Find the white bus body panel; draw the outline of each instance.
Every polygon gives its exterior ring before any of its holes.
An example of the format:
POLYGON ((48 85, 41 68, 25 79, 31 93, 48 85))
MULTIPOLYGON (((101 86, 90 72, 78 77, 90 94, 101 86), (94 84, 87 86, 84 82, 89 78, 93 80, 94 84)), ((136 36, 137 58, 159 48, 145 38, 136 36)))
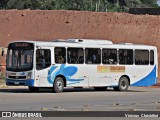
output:
MULTIPOLYGON (((58 76, 62 76, 65 78, 66 82, 66 87, 84 87, 105 86, 118 86, 119 80, 122 76, 124 76, 128 77, 131 86, 150 86, 156 84, 158 79, 158 63, 157 48, 153 46, 137 45, 122 45, 114 44, 102 45, 88 44, 84 44, 60 42, 37 42, 29 41, 35 43, 35 51, 37 46, 41 49, 45 48, 51 50, 51 66, 45 69, 41 70, 36 70, 36 66, 35 65, 36 61, 34 61, 34 67, 32 71, 32 79, 33 83, 29 84, 25 84, 26 86, 45 87, 52 87, 54 83, 55 78, 58 76), (154 50, 155 56, 155 61, 154 65, 122 65, 116 64, 118 65, 90 64, 56 64, 54 60, 54 48, 57 47, 66 47, 84 48, 82 49, 89 48, 98 48, 103 49, 101 48, 127 49, 131 49, 136 50, 134 49, 154 50)), ((14 73, 7 70, 7 74, 9 74, 14 73)), ((35 54, 34 57, 35 59, 35 54)))

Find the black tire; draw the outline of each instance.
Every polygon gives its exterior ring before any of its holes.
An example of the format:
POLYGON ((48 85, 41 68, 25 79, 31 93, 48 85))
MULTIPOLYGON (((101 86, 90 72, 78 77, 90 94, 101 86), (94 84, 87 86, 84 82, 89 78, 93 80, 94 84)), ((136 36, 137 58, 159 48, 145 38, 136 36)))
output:
POLYGON ((63 78, 59 77, 56 77, 54 82, 53 89, 54 94, 55 93, 59 93, 63 92, 64 86, 64 82, 63 78))
POLYGON ((93 88, 97 91, 106 91, 107 89, 107 87, 95 87, 93 88))
POLYGON ((114 87, 114 90, 117 91, 127 91, 129 85, 129 81, 127 77, 121 77, 119 81, 119 83, 118 87, 114 87))
POLYGON ((32 92, 38 92, 39 91, 39 87, 30 87, 29 85, 29 91, 32 92))

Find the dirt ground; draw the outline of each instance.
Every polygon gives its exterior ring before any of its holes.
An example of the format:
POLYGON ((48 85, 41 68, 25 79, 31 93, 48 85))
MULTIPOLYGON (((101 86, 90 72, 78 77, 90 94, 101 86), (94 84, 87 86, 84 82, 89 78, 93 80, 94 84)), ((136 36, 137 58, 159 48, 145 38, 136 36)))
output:
MULTIPOLYGON (((154 45, 158 47, 158 50, 160 50, 160 16, 148 15, 134 15, 126 13, 118 13, 114 12, 114 13, 91 12, 69 11, 56 11, 52 10, 48 11, 38 10, 0 10, 0 47, 2 46, 6 47, 9 42, 17 40, 47 40, 71 38, 102 39, 112 40, 114 44, 115 43, 125 43, 123 42, 138 44, 154 45)), ((5 61, 1 56, 0 61, 5 61)), ((160 77, 160 71, 159 74, 160 77)), ((159 55, 160 57, 160 52, 159 55)))

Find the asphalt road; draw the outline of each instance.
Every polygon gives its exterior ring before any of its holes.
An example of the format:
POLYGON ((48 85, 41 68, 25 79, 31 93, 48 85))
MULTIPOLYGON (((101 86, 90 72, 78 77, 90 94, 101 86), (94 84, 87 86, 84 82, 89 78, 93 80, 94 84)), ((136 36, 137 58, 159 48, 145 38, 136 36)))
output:
POLYGON ((40 92, 36 93, 30 93, 28 89, 26 88, 19 88, 10 87, 8 88, 0 88, 0 111, 53 111, 106 111, 160 111, 160 88, 156 88, 134 87, 130 87, 128 91, 126 92, 120 92, 114 91, 111 88, 106 91, 95 91, 92 89, 67 89, 62 93, 52 93, 52 91, 48 89, 49 90, 41 90, 40 92))

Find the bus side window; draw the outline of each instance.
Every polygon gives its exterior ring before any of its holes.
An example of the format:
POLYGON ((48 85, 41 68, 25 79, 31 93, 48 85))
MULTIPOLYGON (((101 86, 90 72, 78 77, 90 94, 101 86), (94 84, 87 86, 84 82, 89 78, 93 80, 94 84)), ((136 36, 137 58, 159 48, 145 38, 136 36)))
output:
POLYGON ((135 50, 135 64, 138 65, 148 65, 149 63, 149 51, 147 50, 135 50))
POLYGON ((70 64, 83 64, 84 62, 84 53, 83 48, 68 48, 67 51, 67 62, 70 64))
POLYGON ((101 50, 98 48, 86 48, 85 51, 85 59, 86 57, 85 63, 88 64, 100 64, 101 62, 101 50))
POLYGON ((150 52, 150 65, 154 65, 154 51, 152 49, 150 52))
POLYGON ((66 49, 63 47, 55 47, 54 51, 55 53, 55 63, 62 64, 62 63, 66 63, 66 49))
POLYGON ((117 49, 102 49, 102 56, 103 54, 102 59, 102 63, 105 64, 117 64, 117 49))
POLYGON ((120 49, 119 52, 119 64, 132 65, 133 63, 133 50, 125 49, 120 49))

